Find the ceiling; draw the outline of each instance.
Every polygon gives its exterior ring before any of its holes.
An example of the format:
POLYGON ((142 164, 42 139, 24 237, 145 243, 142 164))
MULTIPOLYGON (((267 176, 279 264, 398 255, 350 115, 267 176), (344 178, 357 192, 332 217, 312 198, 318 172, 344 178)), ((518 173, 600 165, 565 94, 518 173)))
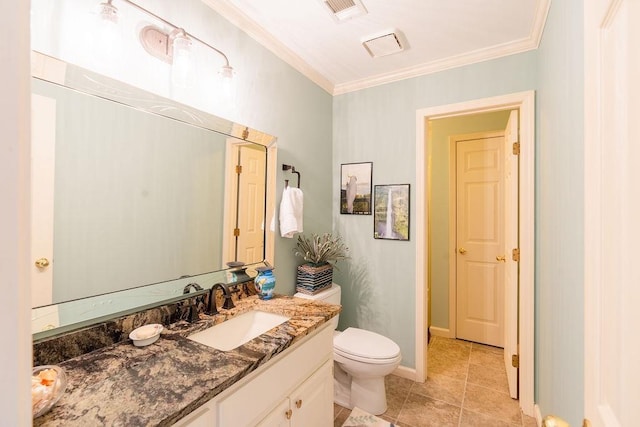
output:
POLYGON ((208 5, 328 92, 335 95, 521 52, 537 48, 542 34, 550 0, 202 0, 208 5), (397 36, 385 39, 383 47, 398 47, 400 52, 373 58, 363 45, 363 41, 394 32, 397 36), (337 9, 345 7, 345 12, 355 11, 358 7, 348 8, 354 2, 361 1, 367 13, 342 21, 336 20, 327 2, 337 9))

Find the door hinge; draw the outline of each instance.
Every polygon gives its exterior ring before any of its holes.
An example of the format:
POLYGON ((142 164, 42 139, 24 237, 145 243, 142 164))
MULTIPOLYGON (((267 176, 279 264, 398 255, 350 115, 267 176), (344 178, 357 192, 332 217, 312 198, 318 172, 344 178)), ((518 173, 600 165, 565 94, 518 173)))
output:
POLYGON ((236 170, 236 174, 241 174, 242 172, 242 165, 236 165, 235 172, 236 170))
POLYGON ((519 248, 516 248, 512 250, 512 260, 518 262, 520 261, 520 252, 519 248))
POLYGON ((234 236, 236 237, 240 236, 240 230, 239 228, 235 228, 233 232, 234 236))
POLYGON ((515 354, 513 355, 512 356, 512 367, 517 368, 519 368, 519 355, 515 354))
POLYGON ((519 155, 520 153, 520 143, 518 142, 514 142, 513 145, 512 149, 513 155, 519 155))

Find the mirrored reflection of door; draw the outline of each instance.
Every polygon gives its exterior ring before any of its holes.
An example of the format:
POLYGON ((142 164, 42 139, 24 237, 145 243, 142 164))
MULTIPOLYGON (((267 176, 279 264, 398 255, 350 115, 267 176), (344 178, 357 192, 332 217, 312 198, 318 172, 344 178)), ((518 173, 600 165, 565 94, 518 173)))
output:
POLYGON ((456 261, 457 295, 456 302, 457 326, 456 337, 463 339, 500 347, 504 346, 504 260, 505 252, 503 231, 504 215, 504 187, 503 154, 504 136, 487 135, 458 140, 456 146, 456 203, 457 257, 456 261))
POLYGON ((231 171, 228 176, 230 192, 227 196, 233 199, 230 203, 225 204, 231 208, 224 214, 227 216, 225 233, 226 239, 225 262, 234 261, 241 261, 247 264, 264 261, 265 213, 266 160, 266 151, 264 147, 253 144, 236 143, 232 140, 230 146, 232 166, 227 168, 231 171), (243 197, 238 197, 239 193, 243 197))
POLYGON ((245 145, 239 147, 242 170, 239 187, 239 194, 243 194, 238 203, 238 225, 240 232, 237 244, 238 260, 248 263, 258 262, 264 260, 264 229, 265 201, 264 197, 265 189, 265 177, 266 153, 263 146, 245 145))
MULTIPOLYGON (((32 209, 31 226, 31 307, 41 307, 51 304, 53 300, 53 256, 54 180, 56 125, 56 103, 55 99, 35 94, 32 97, 32 108, 31 121, 32 125, 31 160, 31 205, 32 209)), ((32 311, 32 332, 38 332, 55 327, 59 325, 59 318, 57 306, 51 306, 45 310, 32 311)))

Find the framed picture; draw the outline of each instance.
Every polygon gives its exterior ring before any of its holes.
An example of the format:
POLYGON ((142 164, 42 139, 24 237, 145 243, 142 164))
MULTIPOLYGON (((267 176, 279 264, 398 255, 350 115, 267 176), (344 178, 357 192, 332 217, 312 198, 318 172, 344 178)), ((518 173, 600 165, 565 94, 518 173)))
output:
POLYGON ((398 185, 376 185, 374 195, 374 238, 379 239, 402 240, 409 241, 410 211, 410 184, 400 184, 398 185))
POLYGON ((371 215, 372 187, 372 162, 366 162, 362 163, 350 163, 341 165, 340 209, 340 214, 371 215))

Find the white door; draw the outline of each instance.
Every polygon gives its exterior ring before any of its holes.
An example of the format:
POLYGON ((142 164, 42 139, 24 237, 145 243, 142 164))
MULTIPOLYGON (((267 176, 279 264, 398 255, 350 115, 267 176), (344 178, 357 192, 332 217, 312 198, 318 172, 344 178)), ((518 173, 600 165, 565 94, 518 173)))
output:
POLYGON ((458 140, 456 144, 456 234, 457 246, 456 269, 456 326, 456 337, 472 341, 500 347, 504 347, 504 270, 505 266, 504 217, 504 135, 487 135, 458 140))
POLYGON ((505 209, 504 229, 505 251, 504 286, 505 292, 504 359, 508 382, 510 395, 513 399, 518 399, 518 363, 514 363, 514 355, 519 355, 518 348, 518 293, 519 281, 518 273, 519 253, 518 216, 519 196, 518 192, 519 160, 519 144, 519 139, 518 110, 512 110, 504 134, 505 147, 504 151, 505 191, 504 205, 505 209))
MULTIPOLYGON (((54 204, 54 177, 56 130, 56 99, 34 94, 32 100, 31 123, 32 127, 31 136, 31 268, 32 307, 39 307, 52 304, 53 294, 53 248, 54 204)), ((57 325, 57 311, 49 315, 41 326, 45 327, 50 324, 57 325)))
POLYGON ((585 416, 593 427, 634 426, 640 422, 640 343, 637 336, 640 323, 640 269, 638 265, 638 247, 640 240, 640 3, 636 0, 596 0, 585 4, 585 252, 584 257, 585 275, 585 347, 584 356, 585 416))

